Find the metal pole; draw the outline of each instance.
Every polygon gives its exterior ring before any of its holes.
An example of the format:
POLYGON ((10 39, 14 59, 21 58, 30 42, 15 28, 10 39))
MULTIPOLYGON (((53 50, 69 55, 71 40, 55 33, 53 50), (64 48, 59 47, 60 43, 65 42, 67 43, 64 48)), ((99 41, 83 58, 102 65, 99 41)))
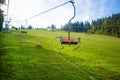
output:
POLYGON ((9 9, 9 5, 10 1, 8 0, 7 11, 7 16, 8 18, 9 9))
POLYGON ((71 2, 74 9, 74 13, 73 17, 69 20, 68 25, 68 38, 70 41, 70 33, 71 23, 72 19, 74 19, 76 15, 76 9, 74 3, 76 3, 72 1, 74 0, 69 1, 71 2))
POLYGON ((9 23, 10 21, 8 19, 9 7, 9 5, 10 1, 8 0, 7 9, 6 17, 5 26, 8 31, 9 27, 9 23))
POLYGON ((26 25, 25 25, 27 29, 27 18, 26 20, 26 25))

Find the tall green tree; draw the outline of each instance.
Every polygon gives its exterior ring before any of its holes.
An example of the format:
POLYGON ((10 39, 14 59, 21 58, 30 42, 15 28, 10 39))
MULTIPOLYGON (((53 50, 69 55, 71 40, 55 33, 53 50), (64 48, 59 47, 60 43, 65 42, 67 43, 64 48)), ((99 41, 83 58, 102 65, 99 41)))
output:
POLYGON ((32 25, 29 25, 27 29, 33 29, 32 25))
POLYGON ((116 23, 117 25, 117 37, 120 37, 120 18, 119 18, 116 23))
MULTIPOLYGON (((3 16, 3 12, 0 8, 0 31, 2 30, 3 22, 4 17, 3 16)), ((4 4, 6 0, 0 0, 0 6, 1 8, 1 4, 4 4)))
POLYGON ((97 28, 97 21, 92 21, 91 28, 91 33, 94 34, 96 32, 97 28))
POLYGON ((91 28, 90 22, 86 21, 84 25, 84 32, 88 32, 91 28))
POLYGON ((4 20, 3 16, 2 12, 3 14, 3 12, 0 8, 0 31, 2 30, 3 22, 3 18, 4 20))
POLYGON ((0 2, 1 4, 5 3, 6 0, 0 0, 0 2))
POLYGON ((56 25, 52 24, 51 26, 51 30, 56 30, 56 25))

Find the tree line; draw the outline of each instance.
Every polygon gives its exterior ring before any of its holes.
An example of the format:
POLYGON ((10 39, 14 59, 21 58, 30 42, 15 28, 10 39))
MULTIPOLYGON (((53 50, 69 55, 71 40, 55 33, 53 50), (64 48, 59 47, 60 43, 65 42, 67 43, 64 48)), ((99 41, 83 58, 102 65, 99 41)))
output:
POLYGON ((91 25, 90 22, 86 21, 85 23, 77 21, 73 23, 72 23, 69 25, 70 24, 65 24, 65 25, 61 27, 61 31, 62 30, 68 31, 68 26, 70 27, 70 31, 75 32, 89 32, 87 31, 91 29, 91 25))
MULTIPOLYGON (((89 21, 83 22, 76 21, 76 22, 70 24, 71 31, 76 32, 82 32, 96 34, 96 33, 99 34, 103 34, 113 36, 120 37, 120 13, 116 13, 118 14, 113 14, 113 15, 106 18, 105 16, 105 18, 101 18, 96 20, 94 20, 90 23, 89 21)), ((61 30, 69 31, 68 30, 68 28, 69 24, 64 24, 66 25, 62 26, 61 30)))

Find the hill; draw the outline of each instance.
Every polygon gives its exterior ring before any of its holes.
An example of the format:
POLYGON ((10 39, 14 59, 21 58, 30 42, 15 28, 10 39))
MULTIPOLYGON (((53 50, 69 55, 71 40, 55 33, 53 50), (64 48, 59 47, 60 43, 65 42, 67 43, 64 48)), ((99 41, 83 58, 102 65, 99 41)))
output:
POLYGON ((61 49, 59 38, 55 40, 55 37, 61 36, 66 37, 68 33, 64 32, 56 31, 35 30, 29 30, 27 34, 23 33, 19 31, 13 31, 10 33, 1 33, 0 31, 0 40, 1 44, 0 49, 0 80, 14 80, 12 79, 21 80, 95 80, 100 80, 98 79, 105 80, 116 80, 120 79, 120 67, 119 69, 120 63, 120 38, 113 37, 100 35, 91 34, 79 33, 71 33, 72 37, 76 38, 80 37, 81 39, 80 48, 74 51, 73 49, 77 46, 67 45, 63 45, 65 49, 61 49))

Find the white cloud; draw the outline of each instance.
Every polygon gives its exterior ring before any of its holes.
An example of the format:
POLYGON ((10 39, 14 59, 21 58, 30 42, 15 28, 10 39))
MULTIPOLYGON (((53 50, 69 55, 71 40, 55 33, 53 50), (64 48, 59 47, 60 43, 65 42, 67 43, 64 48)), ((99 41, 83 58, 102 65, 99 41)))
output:
MULTIPOLYGON (((25 19, 35 15, 52 8, 68 1, 70 0, 33 0, 35 1, 31 0, 10 0, 10 2, 9 17, 13 18, 12 19, 12 21, 16 21, 17 22, 23 20, 24 20, 24 22, 18 23, 19 24, 23 23, 23 25, 25 25, 25 19)), ((68 22, 68 21, 73 15, 73 8, 71 4, 69 3, 54 10, 41 15, 33 18, 29 20, 28 19, 28 23, 34 26, 35 27, 47 27, 49 25, 54 24, 58 27, 60 27, 60 25, 62 25, 68 22)), ((75 19, 72 21, 91 21, 101 17, 105 16, 105 14, 106 6, 104 5, 108 5, 107 2, 109 0, 98 0, 100 1, 96 0, 73 0, 75 1, 76 11, 77 12, 76 15, 75 19)), ((106 9, 109 10, 111 9, 106 9)), ((4 9, 6 9, 5 7, 4 9)))
MULTIPOLYGON (((36 0, 34 3, 33 0, 11 0, 10 2, 9 17, 13 19, 11 20, 14 21, 19 22, 18 25, 19 23, 20 25, 20 20, 22 24, 23 22, 23 25, 25 25, 25 21, 24 19, 31 17, 42 12, 52 8, 61 4, 65 2, 65 0, 60 0, 62 1, 56 0, 36 0), (24 22, 22 21, 21 20, 24 20, 24 22)), ((65 5, 60 7, 54 10, 41 15, 33 18, 29 20, 28 19, 28 23, 34 26, 35 27, 39 25, 40 27, 47 26, 53 24, 57 25, 57 27, 61 27, 59 26, 62 25, 68 22, 69 18, 70 19, 72 15, 71 11, 72 13, 71 9, 72 11, 71 7, 73 7, 69 4, 67 4, 65 5)))

